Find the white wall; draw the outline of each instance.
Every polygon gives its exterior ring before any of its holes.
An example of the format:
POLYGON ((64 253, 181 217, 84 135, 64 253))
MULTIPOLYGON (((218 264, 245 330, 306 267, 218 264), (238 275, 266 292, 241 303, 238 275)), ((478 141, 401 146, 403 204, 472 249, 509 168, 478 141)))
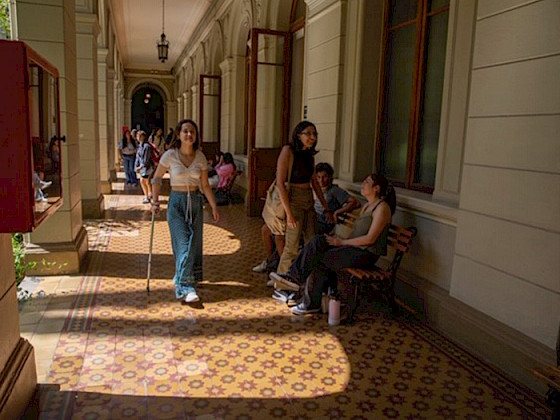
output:
POLYGON ((469 109, 460 201, 460 209, 451 288, 451 295, 551 348, 556 344, 560 314, 560 146, 558 138, 560 130, 560 2, 553 0, 534 2, 481 0, 478 4, 469 109))

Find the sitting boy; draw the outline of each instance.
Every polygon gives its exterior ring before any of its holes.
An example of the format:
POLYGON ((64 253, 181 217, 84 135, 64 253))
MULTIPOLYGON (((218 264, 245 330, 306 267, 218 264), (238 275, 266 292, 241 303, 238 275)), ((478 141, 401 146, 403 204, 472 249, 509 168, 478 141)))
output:
MULTIPOLYGON (((315 170, 318 182, 323 192, 329 208, 333 212, 336 221, 340 214, 352 211, 360 206, 360 202, 343 189, 332 183, 333 179, 334 171, 330 164, 322 162, 317 164, 315 170)), ((315 210, 317 214, 318 225, 317 228, 317 234, 326 234, 332 231, 335 225, 329 222, 325 216, 323 207, 319 200, 315 199, 315 210)))

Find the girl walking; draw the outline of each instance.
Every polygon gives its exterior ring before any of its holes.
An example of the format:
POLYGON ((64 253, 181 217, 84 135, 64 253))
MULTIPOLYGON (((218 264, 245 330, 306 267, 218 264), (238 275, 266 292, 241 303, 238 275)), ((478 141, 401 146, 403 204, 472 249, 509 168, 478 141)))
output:
POLYGON ((198 128, 194 121, 186 119, 179 122, 175 130, 173 139, 168 150, 162 155, 152 181, 153 189, 152 211, 158 213, 160 204, 158 200, 163 176, 169 170, 171 190, 168 203, 167 218, 170 231, 175 262, 175 274, 174 278, 176 297, 188 303, 197 302, 199 298, 196 289, 196 284, 202 280, 202 254, 203 204, 202 191, 206 197, 211 207, 214 222, 219 221, 219 214, 214 195, 208 181, 208 165, 206 157, 199 149, 200 141, 198 135, 198 128))

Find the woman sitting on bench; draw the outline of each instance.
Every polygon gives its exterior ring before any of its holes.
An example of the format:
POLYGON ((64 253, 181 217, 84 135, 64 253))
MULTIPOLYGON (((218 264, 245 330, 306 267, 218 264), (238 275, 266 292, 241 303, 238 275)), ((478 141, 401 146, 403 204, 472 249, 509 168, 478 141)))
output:
POLYGON ((303 248, 285 275, 271 273, 271 277, 276 283, 276 288, 294 291, 302 291, 302 296, 297 305, 291 308, 292 312, 297 315, 301 315, 319 312, 321 308, 322 293, 327 291, 329 287, 335 290, 337 283, 337 271, 346 268, 372 268, 381 255, 387 255, 387 237, 392 217, 396 207, 396 196, 393 188, 382 174, 373 174, 364 179, 361 185, 361 194, 367 199, 354 223, 354 228, 351 238, 344 239, 337 236, 317 235, 303 248))

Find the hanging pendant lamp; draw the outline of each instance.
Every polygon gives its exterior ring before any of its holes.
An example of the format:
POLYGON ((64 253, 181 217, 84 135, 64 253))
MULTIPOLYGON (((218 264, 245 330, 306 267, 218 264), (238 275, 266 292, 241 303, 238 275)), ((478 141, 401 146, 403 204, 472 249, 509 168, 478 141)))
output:
POLYGON ((157 44, 158 54, 158 58, 163 64, 168 58, 169 41, 166 40, 166 36, 164 32, 164 8, 165 0, 162 0, 162 32, 160 38, 160 39, 157 44))

